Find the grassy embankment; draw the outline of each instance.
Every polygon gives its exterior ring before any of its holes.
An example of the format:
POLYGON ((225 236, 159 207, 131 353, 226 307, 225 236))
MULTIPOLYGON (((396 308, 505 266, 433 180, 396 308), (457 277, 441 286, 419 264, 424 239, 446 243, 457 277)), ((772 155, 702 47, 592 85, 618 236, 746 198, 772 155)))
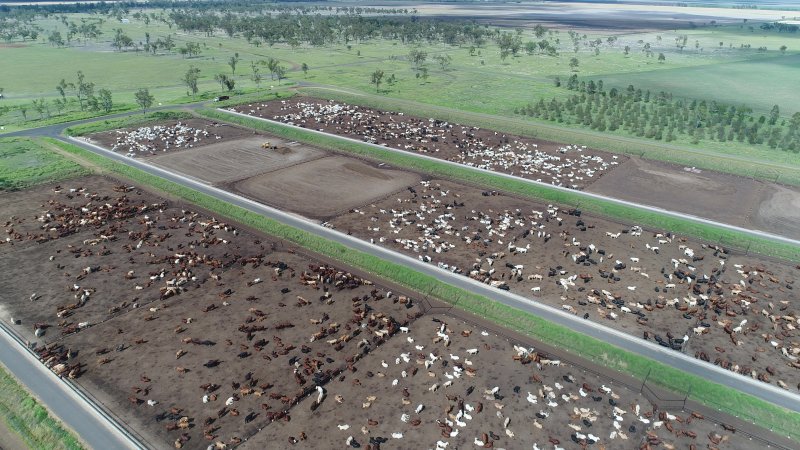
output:
POLYGON ((386 261, 289 226, 206 195, 60 141, 51 141, 62 149, 109 171, 147 185, 274 236, 280 237, 312 251, 322 254, 413 290, 450 303, 459 308, 578 355, 608 367, 642 379, 650 372, 649 381, 677 392, 691 391, 691 398, 800 441, 800 415, 747 395, 634 354, 520 311, 452 286, 403 266, 386 261))
POLYGON ((50 416, 45 408, 40 404, 23 388, 19 385, 15 379, 0 366, 0 416, 8 428, 17 434, 30 449, 45 450, 63 449, 78 450, 83 448, 78 440, 73 434, 62 427, 60 423, 50 416))
POLYGON ((0 191, 25 189, 33 185, 87 174, 87 170, 79 165, 43 148, 37 143, 30 139, 24 138, 0 138, 0 191))
POLYGON ((665 230, 738 249, 796 261, 800 260, 800 249, 794 246, 683 219, 669 217, 656 213, 611 202, 585 198, 578 193, 560 191, 552 188, 504 178, 494 174, 477 171, 468 167, 456 167, 442 162, 426 160, 411 154, 403 154, 341 139, 334 136, 326 136, 277 124, 232 115, 215 110, 201 110, 201 114, 210 118, 231 122, 272 133, 285 138, 351 153, 427 173, 436 176, 471 182, 492 189, 496 189, 540 201, 545 201, 579 208, 587 212, 630 223, 634 223, 654 229, 665 230))

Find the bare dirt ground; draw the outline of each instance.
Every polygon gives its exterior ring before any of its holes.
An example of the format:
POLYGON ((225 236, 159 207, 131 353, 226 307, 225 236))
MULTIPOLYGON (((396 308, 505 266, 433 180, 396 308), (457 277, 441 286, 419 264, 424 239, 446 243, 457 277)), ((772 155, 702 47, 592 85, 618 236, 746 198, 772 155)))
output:
POLYGON ((121 153, 136 157, 144 157, 190 149, 212 144, 220 140, 235 140, 257 135, 254 131, 223 123, 219 123, 201 119, 188 119, 179 121, 171 121, 147 126, 115 130, 92 134, 85 137, 89 141, 121 153))
MULTIPOLYGON (((653 410, 652 405, 641 395, 564 363, 552 364, 533 349, 515 346, 502 338, 447 316, 423 316, 412 324, 408 333, 402 333, 362 360, 358 371, 328 385, 326 399, 313 411, 311 398, 299 404, 292 422, 274 424, 269 433, 260 433, 245 444, 244 448, 261 449, 275 441, 292 443, 303 433, 308 442, 298 442, 301 447, 334 448, 386 441, 386 448, 445 448, 492 448, 576 448, 595 441, 598 448, 615 449, 637 448, 643 440, 688 447, 689 443, 709 443, 708 432, 719 432, 713 424, 696 422, 685 428, 700 437, 694 439, 670 432, 665 427, 682 428, 674 414, 653 410)), ((747 448, 741 443, 727 443, 722 448, 747 448)), ((722 431, 718 438, 731 439, 730 433, 722 431)))
POLYGON ((797 189, 785 186, 773 185, 767 185, 766 193, 761 203, 757 205, 750 219, 755 227, 768 230, 772 230, 784 235, 791 236, 796 238, 800 237, 800 194, 797 189))
POLYGON ((800 192, 795 189, 761 181, 710 171, 690 171, 676 165, 637 158, 631 158, 616 169, 591 185, 587 190, 612 197, 687 213, 743 227, 759 229, 794 238, 800 238, 800 192))
POLYGON ((215 184, 239 180, 260 174, 275 171, 298 163, 325 156, 325 152, 311 147, 273 137, 260 136, 233 140, 224 140, 197 148, 187 152, 178 152, 155 156, 150 160, 155 165, 192 176, 211 184, 215 184), (266 148, 261 147, 266 143, 277 148, 266 148))
POLYGON ((511 174, 556 185, 582 189, 628 158, 589 149, 520 137, 442 121, 414 117, 401 113, 381 111, 359 106, 304 97, 300 98, 239 106, 229 109, 242 113, 345 136, 412 152, 419 153, 468 165, 511 174))
MULTIPOLYGON (((384 448, 422 448, 441 440, 465 448, 478 439, 483 447, 552 441, 571 449, 595 438, 607 448, 631 448, 643 439, 670 441, 688 438, 667 433, 677 419, 651 414, 653 408, 639 395, 565 365, 549 365, 539 354, 518 350, 501 339, 444 316, 420 319, 416 302, 286 248, 278 242, 248 232, 104 177, 85 177, 58 189, 52 184, 2 197, 24 196, 29 202, 12 201, 4 209, 8 239, 0 247, 4 277, 0 280, 6 314, 20 321, 16 329, 35 344, 43 362, 56 372, 72 379, 158 447, 205 448, 210 444, 233 446, 249 438, 251 448, 286 447, 291 436, 304 448, 342 448, 350 435, 363 446, 387 437, 384 448), (42 227, 55 230, 47 239, 31 240, 42 227), (312 408, 318 386, 325 386, 322 402, 312 408)), ((698 435, 699 444, 710 423, 681 426, 698 435)))
POLYGON ((380 199, 391 193, 416 183, 421 178, 418 174, 411 172, 384 168, 352 158, 337 156, 329 156, 293 166, 279 171, 248 178, 233 185, 233 189, 247 196, 275 206, 314 218, 326 218, 363 204, 380 199))
MULTIPOLYGON (((111 179, 92 177, 74 181, 84 186, 84 192, 54 191, 53 184, 26 191, 27 196, 48 204, 50 217, 42 210, 45 226, 63 229, 64 235, 37 244, 15 231, 3 246, 2 270, 13 274, 2 279, 6 320, 16 319, 16 330, 35 343, 42 360, 56 372, 74 379, 151 440, 167 447, 179 439, 186 448, 205 448, 207 439, 233 444, 270 422, 319 384, 325 383, 416 315, 412 303, 345 272, 323 266, 308 257, 277 249, 274 241, 265 240, 139 191, 114 192, 111 179)), ((24 223, 37 221, 38 203, 18 204, 20 208, 8 212, 24 223)))
POLYGON ((799 270, 790 265, 732 254, 673 235, 654 233, 592 217, 569 215, 569 211, 434 179, 329 221, 333 227, 502 289, 506 289, 667 346, 749 376, 797 390, 800 349, 796 327, 799 315, 794 286, 799 270))
POLYGON ((612 197, 681 212, 739 226, 758 229, 793 238, 800 238, 800 208, 800 191, 794 188, 711 171, 698 171, 668 163, 614 155, 576 146, 564 145, 508 135, 492 131, 414 117, 400 113, 386 112, 347 104, 304 97, 300 98, 239 106, 231 109, 235 111, 410 151, 422 153, 460 163, 577 189, 582 189, 612 197))

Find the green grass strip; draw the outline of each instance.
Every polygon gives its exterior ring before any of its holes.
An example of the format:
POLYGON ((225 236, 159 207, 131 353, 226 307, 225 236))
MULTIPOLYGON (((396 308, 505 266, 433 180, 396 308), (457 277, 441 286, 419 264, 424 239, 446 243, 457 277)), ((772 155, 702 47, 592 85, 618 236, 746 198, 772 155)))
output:
MULTIPOLYGON (((304 87, 302 92, 317 98, 328 99, 390 111, 395 111, 419 117, 429 117, 447 121, 480 127, 511 134, 557 142, 582 145, 607 152, 639 156, 648 159, 661 161, 769 181, 800 186, 800 167, 789 167, 762 159, 749 158, 740 150, 733 154, 725 154, 725 145, 714 143, 719 149, 706 148, 702 145, 692 147, 674 143, 665 143, 624 135, 618 135, 583 129, 578 126, 570 127, 549 122, 517 117, 506 117, 459 110, 430 104, 368 94, 353 93, 340 89, 331 89, 304 87)), ((737 142, 728 145, 742 145, 737 142)))
POLYGON ((395 264, 287 225, 177 184, 60 141, 49 140, 59 147, 110 171, 157 189, 268 234, 294 243, 313 252, 321 254, 384 279, 450 303, 461 309, 537 339, 546 343, 563 348, 592 361, 641 379, 650 373, 649 381, 676 392, 691 390, 691 398, 794 439, 800 440, 800 415, 754 397, 670 367, 552 323, 535 316, 450 285, 401 265, 395 264))
POLYGON ((81 166, 49 150, 42 148, 39 144, 28 138, 0 138, 0 191, 7 191, 23 189, 42 183, 54 181, 84 175, 90 172, 81 166))
POLYGON ((185 111, 171 110, 159 111, 146 114, 136 114, 129 116, 111 119, 101 120, 72 126, 64 130, 66 134, 72 136, 81 136, 94 133, 116 129, 140 126, 171 120, 186 120, 195 117, 190 113, 185 111))
POLYGON ((83 448, 76 437, 70 432, 63 428, 60 423, 50 416, 45 408, 40 404, 0 365, 0 416, 10 430, 18 434, 22 441, 31 449, 44 450, 58 449, 79 450, 83 448))
POLYGON ((458 167, 442 162, 427 160, 412 154, 403 154, 358 143, 282 125, 225 113, 212 109, 204 109, 197 111, 200 115, 217 120, 230 122, 271 133, 286 138, 379 160, 393 165, 423 172, 433 176, 461 180, 491 189, 500 190, 534 200, 579 208, 583 211, 625 222, 638 224, 650 228, 669 231, 741 250, 796 261, 800 260, 800 248, 771 240, 684 219, 667 216, 654 212, 601 200, 586 198, 577 193, 562 191, 548 187, 506 178, 490 173, 480 172, 467 167, 458 167))

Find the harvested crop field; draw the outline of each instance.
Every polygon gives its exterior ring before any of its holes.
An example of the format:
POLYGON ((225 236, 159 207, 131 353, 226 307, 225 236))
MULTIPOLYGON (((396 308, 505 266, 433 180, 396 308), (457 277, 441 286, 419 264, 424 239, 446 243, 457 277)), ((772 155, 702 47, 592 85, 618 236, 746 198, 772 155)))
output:
POLYGON ((326 153, 311 147, 273 137, 260 136, 229 141, 226 140, 197 148, 190 152, 175 152, 153 157, 150 162, 155 165, 189 175, 211 184, 215 184, 239 180, 260 174, 275 171, 302 162, 321 157, 326 153), (276 148, 265 148, 261 147, 267 142, 276 148))
POLYGON ((476 167, 517 175, 525 178, 577 189, 583 189, 627 159, 627 157, 570 145, 564 145, 504 134, 488 130, 431 119, 417 118, 400 113, 375 110, 365 107, 308 98, 300 98, 232 107, 232 111, 353 138, 415 153, 419 153, 476 167))
POLYGON ((274 172, 245 179, 233 185, 233 189, 247 196, 278 207, 314 218, 325 218, 363 204, 380 199, 394 192, 416 183, 420 180, 420 176, 412 172, 383 168, 352 158, 337 156, 330 156, 299 164, 274 172))
POLYGON ((14 328, 33 343, 45 364, 85 389, 156 447, 206 448, 210 444, 233 447, 243 442, 253 448, 287 446, 291 437, 307 448, 344 447, 349 435, 363 446, 387 438, 384 448, 432 448, 439 441, 453 443, 450 448, 471 446, 476 438, 484 445, 515 447, 519 443, 558 441, 564 448, 595 439, 607 448, 629 448, 644 439, 678 443, 690 441, 684 434, 666 432, 667 428, 692 431, 704 444, 708 430, 720 434, 724 448, 738 448, 728 434, 703 421, 679 423, 664 411, 651 415, 653 408, 642 396, 563 364, 548 363, 535 351, 516 348, 504 340, 446 316, 422 317, 416 301, 285 247, 282 243, 212 219, 203 213, 108 178, 88 177, 3 195, 8 240, 0 244, 4 319, 15 318, 14 328))
POLYGON ((677 166, 671 164, 632 157, 618 168, 591 185, 587 190, 612 197, 714 219, 726 223, 747 228, 754 228, 794 238, 800 240, 800 192, 795 188, 727 174, 677 166))
POLYGON ((726 253, 720 249, 666 233, 660 234, 564 210, 441 180, 432 180, 331 220, 330 226, 494 286, 513 292, 675 349, 738 372, 797 391, 800 349, 797 327, 799 315, 795 285, 800 270, 785 263, 726 253))
POLYGON ((234 140, 252 137, 256 132, 228 124, 214 122, 202 119, 190 119, 179 121, 169 121, 164 123, 132 128, 122 129, 92 134, 85 137, 89 141, 127 155, 135 157, 143 157, 185 150, 212 144, 220 140, 234 140))

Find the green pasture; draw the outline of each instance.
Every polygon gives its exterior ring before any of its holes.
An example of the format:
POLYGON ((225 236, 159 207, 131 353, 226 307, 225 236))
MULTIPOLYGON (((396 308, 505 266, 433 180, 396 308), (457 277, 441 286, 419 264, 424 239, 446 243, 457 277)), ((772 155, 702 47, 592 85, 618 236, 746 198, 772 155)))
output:
POLYGON ((355 250, 232 205, 228 203, 92 153, 67 143, 53 140, 52 142, 67 151, 118 174, 185 200, 269 234, 285 239, 309 250, 322 254, 363 270, 378 277, 395 282, 416 291, 452 304, 456 307, 487 319, 616 370, 641 379, 650 374, 648 380, 673 391, 683 393, 688 391, 693 399, 794 439, 800 439, 800 415, 742 393, 737 392, 697 376, 687 374, 644 357, 633 354, 606 343, 548 322, 538 317, 506 306, 439 281, 410 269, 355 250))
POLYGON ((626 88, 630 83, 638 88, 676 93, 687 98, 714 99, 720 102, 736 105, 745 104, 762 113, 766 113, 777 103, 785 117, 800 111, 800 53, 781 56, 701 66, 657 70, 633 73, 621 73, 592 77, 596 80, 601 78, 607 87, 626 88))
POLYGON ((23 189, 38 184, 83 175, 89 172, 79 165, 61 156, 41 147, 37 142, 26 138, 0 138, 0 191, 15 190, 23 189))

